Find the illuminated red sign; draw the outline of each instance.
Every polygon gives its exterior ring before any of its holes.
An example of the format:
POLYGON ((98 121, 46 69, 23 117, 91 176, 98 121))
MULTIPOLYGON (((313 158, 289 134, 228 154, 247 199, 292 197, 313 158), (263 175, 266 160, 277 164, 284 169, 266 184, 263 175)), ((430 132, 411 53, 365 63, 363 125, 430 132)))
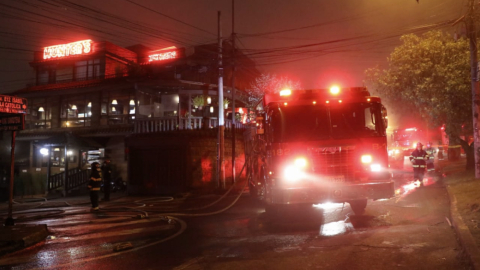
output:
POLYGON ((178 58, 178 53, 175 46, 171 46, 173 47, 170 47, 154 51, 149 56, 149 62, 157 61, 161 61, 178 58))
POLYGON ((91 48, 92 40, 83 40, 71 43, 51 46, 44 48, 44 59, 57 58, 65 57, 69 56, 74 55, 86 54, 91 52, 91 48))

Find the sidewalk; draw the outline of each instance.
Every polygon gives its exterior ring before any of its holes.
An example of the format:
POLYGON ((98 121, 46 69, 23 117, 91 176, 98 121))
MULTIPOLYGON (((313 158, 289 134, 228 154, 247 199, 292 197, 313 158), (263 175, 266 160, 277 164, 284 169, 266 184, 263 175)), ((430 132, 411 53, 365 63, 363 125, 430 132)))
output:
MULTIPOLYGON (((0 226, 0 257, 5 255, 28 247, 44 241, 48 236, 50 234, 48 230, 47 225, 43 224, 35 225, 16 224, 13 226, 5 226, 5 220, 2 220, 2 224, 0 226)), ((75 196, 67 197, 63 197, 59 194, 53 194, 47 197, 33 196, 17 197, 13 200, 18 203, 27 202, 47 202, 54 204, 52 207, 63 207, 68 206, 68 204, 74 205, 83 204, 88 208, 90 203, 89 194, 79 194, 75 196)), ((111 193, 111 200, 113 201, 126 195, 121 192, 117 192, 115 193, 111 193)), ((5 214, 5 219, 8 211, 8 203, 0 204, 0 211, 5 214)), ((16 209, 15 204, 14 205, 14 212, 23 209, 16 209)))
POLYGON ((480 269, 480 251, 479 247, 480 241, 480 180, 475 180, 475 174, 474 170, 465 171, 465 158, 459 162, 449 164, 441 168, 445 176, 443 180, 448 192, 450 199, 450 208, 452 225, 463 248, 465 253, 470 260, 474 269, 480 269))

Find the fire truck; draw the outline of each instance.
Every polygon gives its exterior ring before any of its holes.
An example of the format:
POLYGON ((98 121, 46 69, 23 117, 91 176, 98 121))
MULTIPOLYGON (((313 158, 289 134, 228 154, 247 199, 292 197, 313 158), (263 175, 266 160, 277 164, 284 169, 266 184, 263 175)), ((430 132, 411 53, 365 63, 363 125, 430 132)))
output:
POLYGON ((421 143, 426 144, 428 140, 426 135, 424 131, 414 127, 409 128, 401 129, 395 129, 393 133, 393 138, 395 146, 402 152, 404 156, 408 156, 415 150, 417 142, 423 142, 421 143))
POLYGON ((333 87, 329 89, 307 90, 282 90, 278 95, 266 94, 263 99, 264 110, 257 118, 257 144, 253 164, 253 176, 249 181, 250 192, 254 196, 266 202, 266 213, 277 213, 289 205, 308 205, 326 203, 348 203, 356 215, 364 214, 368 199, 379 200, 394 197, 394 184, 391 173, 388 169, 387 142, 386 134, 387 122, 387 112, 379 97, 371 96, 365 87, 342 88, 333 87))

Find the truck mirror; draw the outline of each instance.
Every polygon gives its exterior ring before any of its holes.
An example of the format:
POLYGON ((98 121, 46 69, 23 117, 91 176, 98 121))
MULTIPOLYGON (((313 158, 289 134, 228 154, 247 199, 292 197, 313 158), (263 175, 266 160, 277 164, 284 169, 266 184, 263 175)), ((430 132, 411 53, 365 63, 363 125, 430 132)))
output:
POLYGON ((258 116, 257 118, 256 116, 256 128, 257 126, 256 133, 257 135, 261 135, 264 134, 264 125, 263 118, 262 116, 258 116))
POLYGON ((381 108, 382 116, 382 120, 383 118, 385 128, 388 128, 388 121, 387 110, 382 104, 382 110, 381 108))

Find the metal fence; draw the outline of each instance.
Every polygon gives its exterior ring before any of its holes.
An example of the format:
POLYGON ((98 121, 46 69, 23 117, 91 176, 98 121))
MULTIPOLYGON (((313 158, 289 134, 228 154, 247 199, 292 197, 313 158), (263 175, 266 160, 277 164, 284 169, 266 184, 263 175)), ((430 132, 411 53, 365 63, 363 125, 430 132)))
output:
MULTIPOLYGON (((159 117, 157 118, 136 119, 134 125, 134 133, 149 133, 170 131, 179 130, 186 130, 203 129, 216 128, 218 125, 218 118, 192 117, 159 117)), ((240 122, 235 122, 235 130, 243 130, 246 126, 240 122)), ((232 120, 227 119, 225 122, 225 127, 227 130, 232 128, 232 120)))
POLYGON ((83 186, 86 187, 89 179, 88 174, 88 170, 83 170, 78 168, 74 168, 67 171, 68 176, 65 182, 65 174, 64 172, 49 176, 47 187, 49 192, 53 190, 59 189, 63 188, 66 195, 72 190, 83 186))

